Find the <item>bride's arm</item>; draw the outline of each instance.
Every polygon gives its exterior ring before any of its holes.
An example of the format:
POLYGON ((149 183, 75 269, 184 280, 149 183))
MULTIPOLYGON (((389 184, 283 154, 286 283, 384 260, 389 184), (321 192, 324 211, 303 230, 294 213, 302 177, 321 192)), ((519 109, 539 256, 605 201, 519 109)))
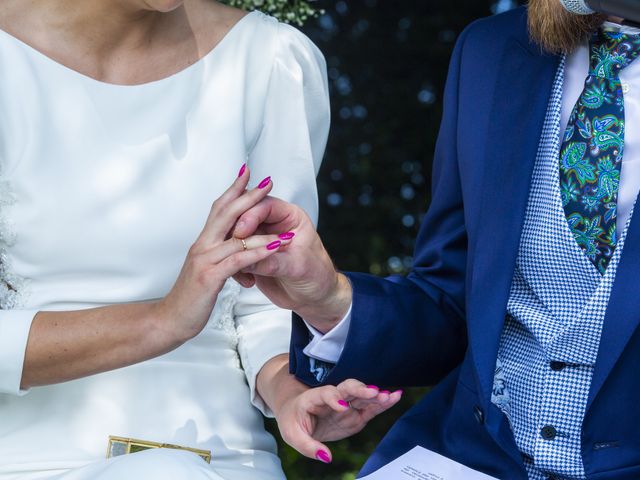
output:
POLYGON ((247 266, 278 251, 264 247, 278 238, 275 236, 256 236, 246 240, 249 249, 244 252, 242 242, 236 239, 224 240, 241 213, 264 197, 271 189, 272 184, 245 192, 250 175, 247 171, 214 204, 204 229, 189 251, 180 275, 168 295, 158 302, 120 305, 70 312, 38 312, 31 325, 22 371, 21 389, 62 382, 130 365, 166 353, 198 334, 209 318, 218 294, 227 278, 247 266))
POLYGON ((25 390, 31 387, 62 382, 130 365, 167 352, 180 345, 179 334, 160 334, 162 320, 157 303, 112 306, 79 311, 55 312, 38 312, 32 323, 28 339, 22 375, 21 389, 25 390))
POLYGON ((309 390, 307 386, 298 381, 294 376, 289 374, 288 365, 288 354, 281 354, 267 361, 260 371, 257 376, 256 384, 257 392, 277 418, 279 412, 283 404, 286 400, 309 390))

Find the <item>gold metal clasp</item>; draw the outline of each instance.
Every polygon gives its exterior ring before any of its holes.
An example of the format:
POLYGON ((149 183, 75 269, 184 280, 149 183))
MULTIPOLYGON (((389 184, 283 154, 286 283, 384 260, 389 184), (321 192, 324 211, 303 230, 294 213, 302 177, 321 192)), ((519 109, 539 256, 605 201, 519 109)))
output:
POLYGON ((209 464, 211 461, 211 451, 164 443, 154 442, 136 439, 113 436, 109 436, 109 440, 107 452, 107 458, 110 458, 156 448, 165 448, 190 451, 196 454, 209 464))

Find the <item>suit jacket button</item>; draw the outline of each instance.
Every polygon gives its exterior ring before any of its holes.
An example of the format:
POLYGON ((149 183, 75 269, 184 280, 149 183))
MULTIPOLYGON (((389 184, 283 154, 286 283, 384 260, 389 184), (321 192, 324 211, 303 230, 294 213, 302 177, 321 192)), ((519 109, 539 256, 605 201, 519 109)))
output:
POLYGON ((564 369, 567 365, 566 363, 558 361, 551 361, 550 364, 550 368, 554 371, 560 371, 564 369))
POLYGON ((548 440, 552 440, 557 436, 557 432, 555 428, 550 425, 546 425, 548 426, 544 426, 541 430, 541 435, 543 439, 548 440))
POLYGON ((484 414, 482 410, 479 406, 475 405, 473 410, 474 412, 474 416, 477 421, 480 425, 484 424, 484 414))

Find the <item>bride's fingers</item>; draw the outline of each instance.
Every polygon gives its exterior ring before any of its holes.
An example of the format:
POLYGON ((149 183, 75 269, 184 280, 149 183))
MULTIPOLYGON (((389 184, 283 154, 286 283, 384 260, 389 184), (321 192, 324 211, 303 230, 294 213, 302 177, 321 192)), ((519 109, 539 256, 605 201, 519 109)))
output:
POLYGON ((250 178, 250 170, 244 163, 238 175, 238 176, 235 180, 222 195, 215 200, 212 205, 203 231, 206 230, 217 214, 227 206, 230 202, 239 197, 245 192, 250 178))
POLYGON ((216 264, 209 262, 212 266, 211 271, 214 276, 219 280, 225 280, 231 277, 250 265, 260 261, 276 253, 282 244, 278 243, 274 245, 269 245, 253 249, 242 250, 236 253, 231 254, 216 264))
POLYGON ((284 440, 293 448, 306 457, 320 461, 324 463, 331 463, 332 459, 331 450, 324 444, 316 440, 300 426, 297 425, 286 428, 281 428, 281 433, 284 440))
POLYGON ((306 394, 306 408, 310 411, 317 412, 325 407, 327 407, 336 412, 341 413, 349 410, 349 404, 348 402, 337 388, 332 386, 325 386, 309 390, 306 394))
POLYGON ((276 250, 285 245, 289 244, 293 240, 293 235, 280 234, 282 235, 256 235, 245 239, 231 238, 213 247, 206 253, 208 261, 212 263, 218 263, 231 255, 247 250, 251 250, 265 248, 269 250, 276 250))
POLYGON ((358 411, 361 416, 361 421, 366 422, 395 405, 400 399, 402 395, 402 391, 398 390, 392 393, 385 390, 381 391, 376 387, 367 385, 355 379, 349 379, 342 382, 336 387, 339 392, 345 399, 349 401, 350 407, 358 411))
POLYGON ((350 400, 355 399, 366 399, 364 400, 374 399, 379 395, 379 391, 376 387, 364 385, 364 383, 354 379, 347 379, 336 386, 341 395, 350 400))
MULTIPOLYGON (((266 249, 270 251, 277 250, 284 245, 290 244, 294 236, 281 238, 279 235, 253 235, 255 236, 243 239, 237 238, 231 238, 210 248, 202 253, 206 257, 206 261, 212 264, 220 263, 225 259, 235 254, 253 250, 259 250, 266 249)), ((262 257, 260 261, 265 260, 262 257)))
POLYGON ((219 198, 213 204, 210 213, 204 228, 198 239, 199 244, 205 246, 213 244, 224 240, 239 218, 242 214, 265 198, 272 189, 273 183, 269 177, 265 178, 254 188, 250 190, 244 190, 248 181, 248 172, 241 177, 239 177, 229 189, 219 198), (238 194, 241 186, 243 186, 242 191, 238 194))
POLYGON ((402 391, 400 390, 390 393, 380 393, 375 399, 367 400, 357 399, 350 402, 352 408, 359 411, 361 421, 365 423, 369 422, 373 418, 389 409, 398 403, 402 396, 402 391))
POLYGON ((281 432, 286 442, 306 457, 315 459, 325 463, 331 463, 331 451, 322 443, 312 437, 313 430, 311 416, 315 414, 320 422, 324 416, 336 415, 332 412, 344 413, 349 411, 349 405, 341 396, 337 389, 331 385, 312 389, 304 393, 297 408, 297 415, 298 420, 294 425, 280 424, 281 432))

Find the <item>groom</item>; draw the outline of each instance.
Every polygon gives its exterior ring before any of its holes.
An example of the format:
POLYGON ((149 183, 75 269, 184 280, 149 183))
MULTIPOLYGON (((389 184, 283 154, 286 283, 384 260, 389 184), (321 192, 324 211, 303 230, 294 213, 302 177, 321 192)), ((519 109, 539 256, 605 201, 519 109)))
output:
POLYGON ((640 33, 599 16, 576 17, 564 11, 558 0, 531 0, 529 7, 475 22, 461 34, 454 52, 446 89, 444 114, 435 157, 432 201, 417 240, 414 265, 408 277, 379 278, 361 273, 337 273, 305 213, 273 198, 243 216, 235 234, 243 238, 257 228, 264 232, 296 231, 296 238, 286 249, 237 278, 244 284, 255 282, 275 303, 295 311, 290 370, 309 385, 334 384, 350 376, 381 386, 436 384, 435 388, 391 429, 361 471, 368 474, 419 444, 472 468, 501 479, 640 479, 640 330, 640 221, 631 215, 640 184, 640 63, 640 33))

